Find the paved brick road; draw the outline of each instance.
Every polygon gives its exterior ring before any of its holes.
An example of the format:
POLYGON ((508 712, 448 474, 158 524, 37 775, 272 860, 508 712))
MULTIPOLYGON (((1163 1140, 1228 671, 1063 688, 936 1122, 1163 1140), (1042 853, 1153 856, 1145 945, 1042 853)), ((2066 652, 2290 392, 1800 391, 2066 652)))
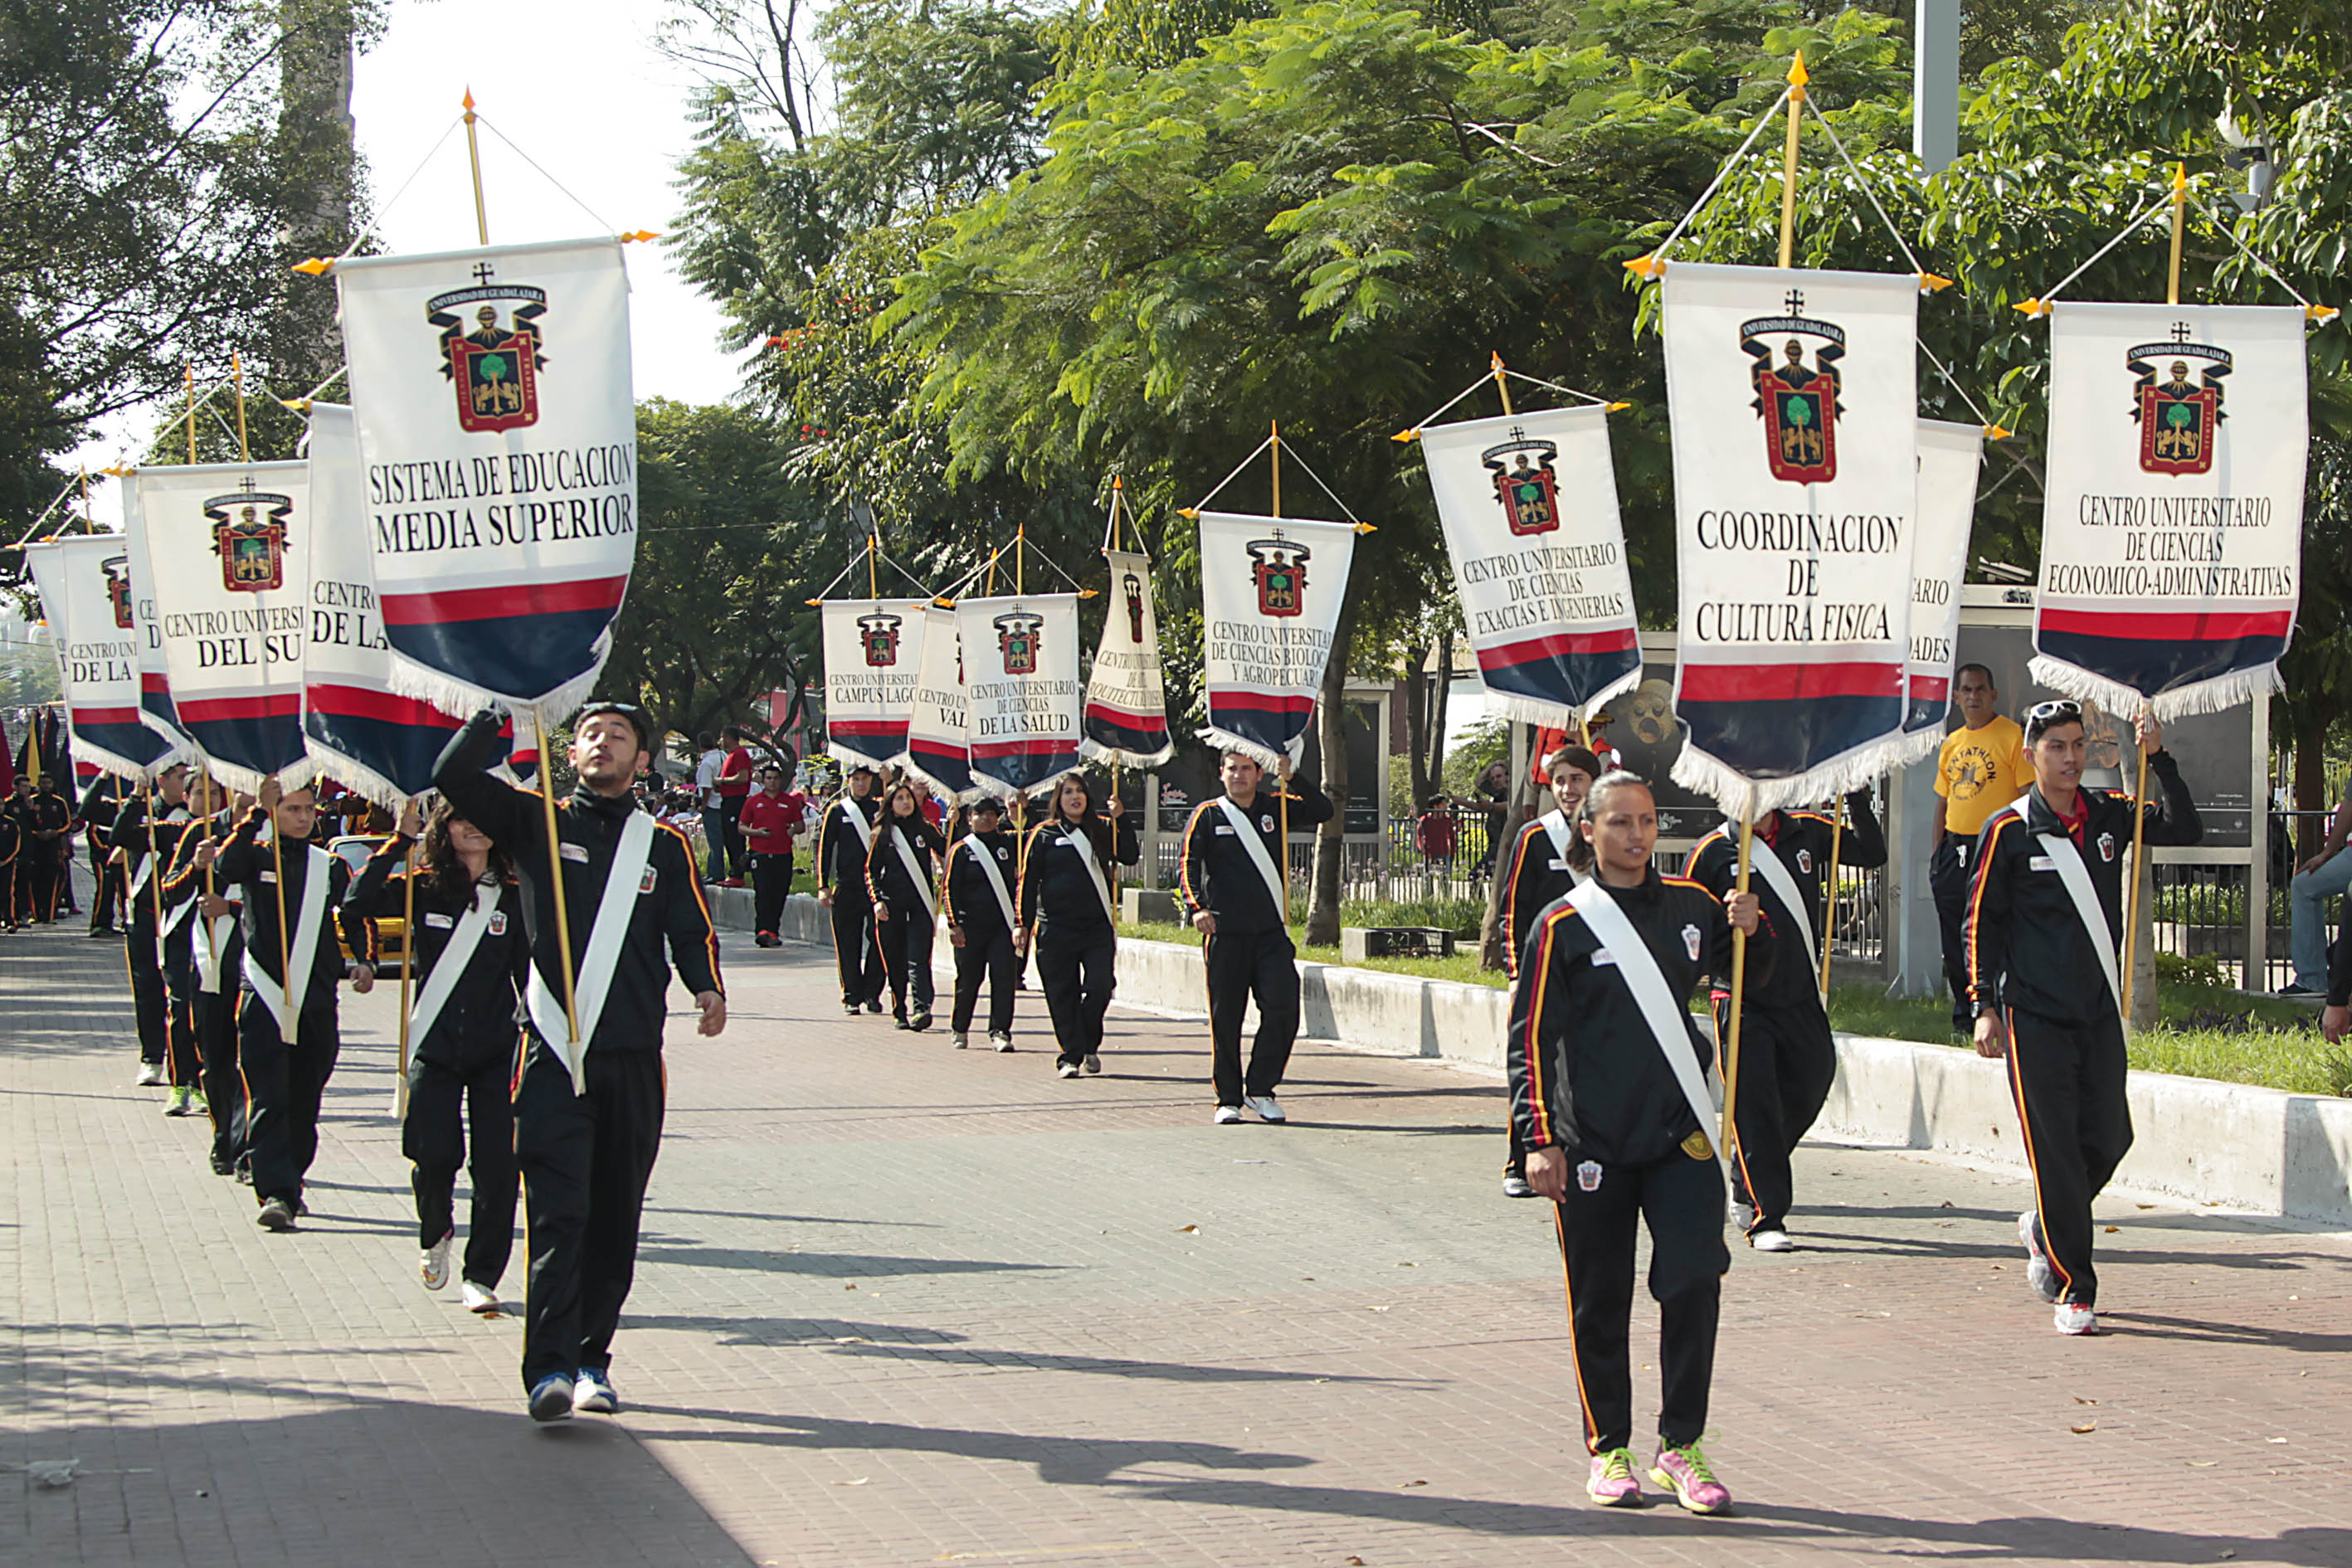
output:
POLYGON ((1542 1207, 1498 1196, 1498 1088, 1438 1065, 1308 1049, 1296 1062, 1288 1129, 1209 1126, 1198 1026, 1115 1012, 1103 1079, 1062 1083, 1035 1047, 1008 1058, 840 1017, 821 952, 730 952, 734 1025, 713 1045, 673 1023, 670 1124, 616 1371, 628 1414, 539 1432, 520 1413, 516 1320, 479 1321, 419 1287, 390 1100, 385 998, 351 1001, 310 1222, 291 1237, 258 1232, 247 1192, 205 1173, 198 1125, 162 1119, 159 1091, 133 1089, 119 951, 65 931, 0 938, 0 1466, 78 1458, 80 1479, 56 1490, 0 1472, 0 1563, 1235 1564, 1886 1562, 2351 1563, 2352 1245, 2116 1196, 2105 1203, 2109 1334, 2062 1342, 2024 1290, 2011 1229, 2022 1184, 1916 1157, 1824 1146, 1801 1155, 1803 1252, 1738 1259, 1728 1286, 1711 1450, 1742 1505, 1733 1520, 1585 1508, 1557 1268, 1542 1207))

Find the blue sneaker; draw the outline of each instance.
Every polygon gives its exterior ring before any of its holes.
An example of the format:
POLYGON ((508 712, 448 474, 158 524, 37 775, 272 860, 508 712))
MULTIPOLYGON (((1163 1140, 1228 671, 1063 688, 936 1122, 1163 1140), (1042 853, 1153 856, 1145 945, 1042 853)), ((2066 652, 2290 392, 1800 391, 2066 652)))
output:
POLYGON ((571 1407, 574 1413, 612 1415, 617 1413, 619 1406, 617 1393, 606 1369, 583 1368, 579 1371, 572 1390, 571 1407))
POLYGON ((573 1379, 560 1373, 551 1373, 541 1378, 530 1390, 528 1411, 533 1420, 544 1424, 570 1418, 573 1413, 575 1394, 573 1379))

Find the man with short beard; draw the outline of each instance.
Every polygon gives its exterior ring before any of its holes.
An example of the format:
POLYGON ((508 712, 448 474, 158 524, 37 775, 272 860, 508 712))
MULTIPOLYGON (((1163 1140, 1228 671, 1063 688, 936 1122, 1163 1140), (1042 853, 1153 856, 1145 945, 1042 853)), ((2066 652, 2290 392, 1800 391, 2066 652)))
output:
POLYGON ((522 1371, 531 1418, 543 1423, 620 1408, 610 1372, 613 1341, 633 1278, 643 1201, 658 1148, 664 1114, 663 1018, 671 967, 693 994, 702 1037, 717 1037, 726 1023, 716 940, 688 840, 636 806, 631 786, 658 742, 649 719, 635 705, 594 701, 580 711, 570 752, 579 783, 554 814, 571 948, 572 998, 567 997, 543 800, 488 773, 504 754, 497 710, 478 711, 442 752, 435 776, 452 810, 507 849, 525 882, 533 960, 528 997, 531 1028, 514 1099, 517 1159, 524 1185, 529 1257, 522 1371), (601 930, 607 887, 635 888, 620 931, 601 930), (576 1019, 580 1057, 576 1074, 568 1052, 576 1019))

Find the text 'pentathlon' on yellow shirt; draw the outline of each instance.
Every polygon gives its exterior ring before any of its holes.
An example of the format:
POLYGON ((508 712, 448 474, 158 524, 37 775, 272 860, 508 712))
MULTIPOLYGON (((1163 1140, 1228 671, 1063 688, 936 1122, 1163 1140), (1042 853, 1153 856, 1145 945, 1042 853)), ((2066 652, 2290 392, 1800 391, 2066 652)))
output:
POLYGON ((1946 827, 1951 833, 1973 839, 1987 818, 2022 794, 2034 776, 2026 756, 2021 728, 2007 716, 1996 716, 1980 728, 1962 728, 1948 734, 1939 751, 1936 792, 1946 800, 1946 827))

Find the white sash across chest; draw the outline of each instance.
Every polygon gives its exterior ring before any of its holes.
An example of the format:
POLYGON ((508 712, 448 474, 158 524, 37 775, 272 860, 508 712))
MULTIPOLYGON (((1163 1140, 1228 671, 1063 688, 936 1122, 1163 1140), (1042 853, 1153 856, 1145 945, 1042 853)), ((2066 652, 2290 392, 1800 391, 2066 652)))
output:
POLYGON ((1228 796, 1220 796, 1218 803, 1229 823, 1241 840, 1265 886, 1271 902, 1277 912, 1278 919, 1286 924, 1287 917, 1283 879, 1265 845, 1259 829, 1250 819, 1246 812, 1228 796))
POLYGON ((635 901, 642 891, 656 829, 654 819, 644 812, 632 812, 624 825, 574 982, 573 994, 578 1027, 577 1041, 572 1039, 562 1003, 550 988, 534 961, 527 1001, 531 1019, 541 1038, 563 1055, 577 1094, 585 1094, 584 1058, 596 1031, 616 969, 621 948, 635 912, 635 901))
POLYGON ((243 957, 245 980, 273 1015, 285 1042, 292 1044, 315 965, 318 944, 322 937, 328 889, 334 858, 313 846, 304 845, 304 882, 299 913, 284 959, 288 972, 283 991, 268 974, 249 943, 243 957))
POLYGON ((411 1008, 409 1039, 420 1044, 430 1032, 469 963, 489 925, 500 898, 500 886, 493 881, 476 884, 474 903, 458 920, 432 970, 417 991, 411 1008))
MULTIPOLYGON (((1688 1032, 1688 1017, 1669 986, 1653 952, 1603 884, 1597 878, 1580 882, 1565 895, 1616 963, 1613 967, 1628 987, 1703 1134, 1711 1146, 1714 1106, 1688 1032)), ((1714 1151, 1721 1160, 1725 1151, 1714 1151)))
POLYGON ((1117 917, 1105 876, 1083 826, 1063 826, 1063 837, 1077 853, 1092 882, 1108 921, 1115 927, 1117 923, 1117 917))
POLYGON ((968 856, 979 865, 994 895, 1008 929, 1017 929, 1018 923, 1013 900, 992 850, 975 836, 969 835, 960 842, 968 856))

